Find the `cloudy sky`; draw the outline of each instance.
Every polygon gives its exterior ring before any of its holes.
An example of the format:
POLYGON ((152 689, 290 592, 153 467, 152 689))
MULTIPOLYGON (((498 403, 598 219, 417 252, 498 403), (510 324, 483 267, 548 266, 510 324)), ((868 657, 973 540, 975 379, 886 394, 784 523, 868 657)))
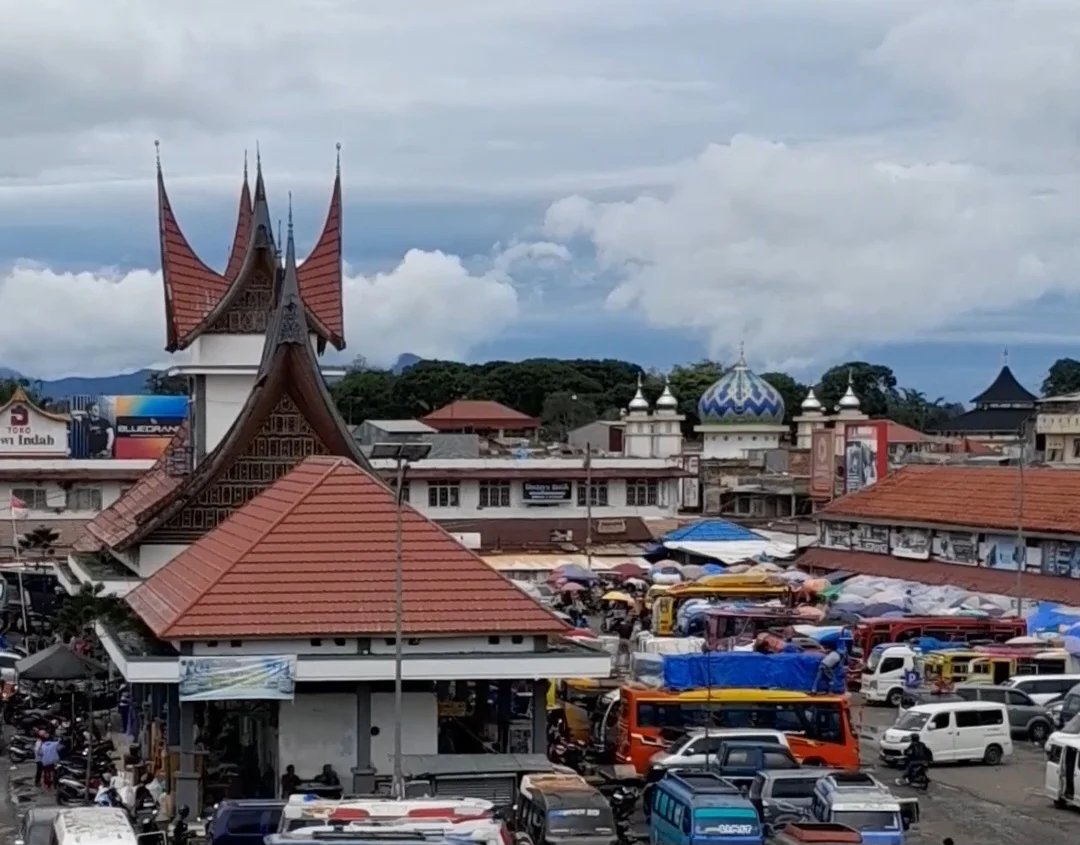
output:
POLYGON ((991 379, 1006 345, 1021 377, 1036 384, 1054 357, 1078 354, 1074 312, 1080 303, 1080 96, 1080 3, 1070 0, 310 0, 96 0, 0 1, 0 363, 39 377, 110 373, 164 361, 163 308, 157 249, 153 140, 159 139, 174 208, 190 240, 211 266, 224 265, 245 151, 260 143, 274 215, 284 215, 286 192, 294 192, 299 249, 308 248, 321 227, 333 173, 335 142, 342 142, 346 205, 346 354, 385 364, 402 352, 474 360, 535 355, 624 357, 661 367, 711 354, 726 360, 741 341, 755 367, 784 366, 810 379, 831 363, 855 356, 891 363, 905 383, 965 399, 991 379))

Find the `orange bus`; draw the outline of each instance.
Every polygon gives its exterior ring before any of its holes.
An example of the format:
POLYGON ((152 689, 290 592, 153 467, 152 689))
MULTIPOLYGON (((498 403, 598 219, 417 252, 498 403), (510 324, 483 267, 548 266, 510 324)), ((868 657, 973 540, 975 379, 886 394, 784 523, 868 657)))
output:
POLYGON ((793 754, 806 765, 856 769, 860 766, 859 739, 851 725, 848 702, 845 696, 808 694, 795 691, 747 689, 701 689, 679 692, 627 684, 621 688, 616 739, 616 758, 619 763, 632 764, 639 774, 648 772, 650 758, 669 744, 665 738, 684 730, 702 727, 775 729, 786 733, 793 754))

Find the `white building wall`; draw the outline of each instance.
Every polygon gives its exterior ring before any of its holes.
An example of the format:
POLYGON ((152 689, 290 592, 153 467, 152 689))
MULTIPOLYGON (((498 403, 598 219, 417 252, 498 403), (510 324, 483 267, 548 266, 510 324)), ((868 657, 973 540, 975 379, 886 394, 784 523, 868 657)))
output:
POLYGON ((781 440, 781 431, 772 432, 765 430, 739 426, 728 426, 720 431, 704 431, 703 457, 707 459, 745 459, 750 451, 779 448, 781 440))
MULTIPOLYGON (((360 646, 357 638, 342 638, 324 637, 299 640, 258 639, 234 641, 225 640, 197 641, 193 643, 193 655, 198 656, 276 655, 359 655, 360 646)), ((513 636, 501 636, 498 643, 491 643, 487 637, 446 637, 408 638, 403 645, 403 656, 474 653, 472 654, 530 653, 535 651, 535 637, 524 636, 516 643, 513 636)), ((392 638, 377 637, 366 641, 367 654, 375 656, 393 656, 395 651, 392 638)))
MULTIPOLYGON (((428 486, 439 482, 411 479, 409 483, 409 503, 429 518, 442 520, 465 519, 537 518, 542 519, 571 518, 585 518, 586 508, 577 504, 577 486, 585 481, 573 482, 571 500, 566 503, 545 505, 525 504, 521 478, 510 481, 510 507, 480 507, 480 480, 459 480, 459 507, 430 506, 428 486)), ((678 479, 658 479, 658 506, 627 506, 626 501, 626 479, 607 479, 608 505, 593 507, 593 515, 598 518, 622 518, 626 517, 665 518, 674 516, 678 510, 678 479)), ((545 478, 538 473, 535 480, 559 480, 556 472, 545 478)))
MULTIPOLYGON (((68 509, 68 491, 55 481, 0 481, 0 499, 4 504, 4 511, 14 491, 19 491, 24 501, 30 506, 28 516, 21 522, 46 522, 52 520, 92 519, 100 510, 94 509, 68 509), (43 491, 43 502, 41 494, 26 496, 28 490, 43 491)), ((95 490, 100 492, 101 510, 110 507, 120 496, 122 492, 134 484, 133 480, 124 482, 114 481, 80 481, 71 483, 68 488, 78 490, 95 490)), ((153 465, 153 461, 122 461, 126 464, 137 464, 132 473, 141 472, 153 465)), ((31 459, 24 463, 37 466, 38 462, 31 459)), ((85 495, 78 497, 84 500, 95 498, 85 495)), ((71 461, 57 461, 63 465, 71 461)), ((82 503, 73 501, 73 505, 82 503)))
POLYGON ((134 556, 135 571, 141 578, 148 578, 164 566, 175 557, 188 548, 188 544, 144 544, 139 546, 134 556))
POLYGON ((314 777, 329 762, 345 785, 351 782, 351 770, 356 767, 357 693, 314 693, 297 693, 294 700, 280 702, 278 728, 278 768, 282 773, 290 763, 302 778, 314 777))
POLYGON ((253 387, 255 374, 253 370, 250 374, 209 374, 205 376, 205 387, 206 405, 203 417, 205 421, 205 446, 207 455, 219 444, 237 418, 253 387))
MULTIPOLYGON (((438 706, 435 692, 404 692, 402 704, 402 754, 438 754, 438 706)), ((395 718, 395 693, 371 693, 371 763, 379 774, 391 774, 394 748, 395 718)))

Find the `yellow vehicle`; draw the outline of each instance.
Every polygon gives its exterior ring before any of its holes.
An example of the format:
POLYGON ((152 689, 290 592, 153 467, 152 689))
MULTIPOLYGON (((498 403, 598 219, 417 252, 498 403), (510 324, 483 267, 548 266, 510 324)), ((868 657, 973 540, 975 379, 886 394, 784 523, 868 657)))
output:
POLYGON ((1017 673, 1019 661, 1017 657, 1004 655, 983 655, 971 661, 969 669, 968 683, 975 683, 1000 685, 1017 673))
POLYGON ((755 573, 751 574, 713 576, 691 584, 681 584, 670 587, 667 591, 654 599, 652 607, 652 632, 660 636, 673 635, 677 610, 687 599, 767 601, 780 600, 785 606, 790 605, 793 594, 789 585, 769 574, 755 573))
POLYGON ((979 657, 971 662, 969 682, 996 684, 1001 684, 1015 675, 1065 674, 1070 666, 1068 653, 1063 649, 1054 649, 1036 652, 1027 651, 1013 652, 1006 651, 1006 647, 1001 647, 1000 651, 991 646, 981 650, 979 657))
POLYGON ((971 662, 983 658, 985 654, 972 650, 931 651, 922 661, 922 673, 928 685, 933 686, 950 686, 960 683, 968 682, 970 673, 971 662))
POLYGON ((671 588, 671 585, 652 585, 646 593, 645 602, 645 606, 646 610, 651 610, 657 598, 661 596, 666 595, 671 588))
POLYGON ((548 683, 547 698, 547 707, 549 715, 555 711, 561 711, 566 721, 571 738, 578 742, 588 743, 590 739, 592 714, 602 711, 599 701, 606 693, 619 688, 620 682, 616 679, 594 679, 580 678, 548 683))

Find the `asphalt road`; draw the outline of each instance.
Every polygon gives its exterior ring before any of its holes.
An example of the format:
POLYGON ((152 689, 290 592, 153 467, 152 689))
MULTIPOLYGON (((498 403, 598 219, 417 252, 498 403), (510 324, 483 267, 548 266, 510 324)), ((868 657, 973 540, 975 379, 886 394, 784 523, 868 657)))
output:
MULTIPOLYGON (((1015 748, 1013 758, 997 767, 974 765, 942 765, 931 768, 931 785, 927 794, 919 794, 922 821, 909 840, 915 845, 940 845, 944 837, 950 837, 959 845, 1061 845, 1075 842, 1080 825, 1080 813, 1068 810, 1056 810, 1042 791, 1045 759, 1042 750, 1023 740, 1014 740, 1015 748)), ((878 751, 875 735, 893 723, 895 712, 887 708, 856 707, 852 717, 862 728, 862 761, 884 782, 891 785, 899 774, 897 770, 877 765, 878 751)), ((897 794, 914 795, 913 791, 896 786, 897 794)))

